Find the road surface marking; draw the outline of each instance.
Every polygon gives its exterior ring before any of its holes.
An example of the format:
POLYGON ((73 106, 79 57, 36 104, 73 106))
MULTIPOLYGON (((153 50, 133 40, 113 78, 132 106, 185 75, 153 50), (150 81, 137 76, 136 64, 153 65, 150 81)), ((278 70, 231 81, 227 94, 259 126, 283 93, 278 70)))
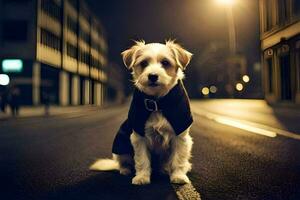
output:
POLYGON ((172 186, 176 193, 179 200, 201 200, 200 194, 199 194, 191 183, 190 184, 186 184, 182 185, 172 184, 172 186))
POLYGON ((275 137, 278 135, 276 134, 283 136, 294 139, 300 140, 300 134, 295 133, 280 129, 257 123, 244 120, 240 120, 211 113, 210 113, 206 111, 202 111, 196 110, 194 113, 201 116, 219 123, 237 128, 244 130, 261 135, 267 136, 270 137, 275 137))
POLYGON ((276 132, 270 131, 256 127, 251 126, 243 123, 238 122, 234 120, 229 119, 224 117, 215 117, 214 120, 215 121, 220 123, 223 124, 238 128, 244 130, 258 134, 270 137, 275 137, 277 136, 276 132))

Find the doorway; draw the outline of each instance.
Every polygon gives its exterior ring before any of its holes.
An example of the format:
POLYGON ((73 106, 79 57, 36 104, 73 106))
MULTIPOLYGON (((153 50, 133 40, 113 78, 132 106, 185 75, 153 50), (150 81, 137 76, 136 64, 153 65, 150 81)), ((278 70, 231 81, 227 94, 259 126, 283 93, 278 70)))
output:
POLYGON ((292 100, 291 80, 291 70, 290 59, 290 55, 288 54, 280 57, 280 68, 281 86, 281 99, 284 100, 292 100))

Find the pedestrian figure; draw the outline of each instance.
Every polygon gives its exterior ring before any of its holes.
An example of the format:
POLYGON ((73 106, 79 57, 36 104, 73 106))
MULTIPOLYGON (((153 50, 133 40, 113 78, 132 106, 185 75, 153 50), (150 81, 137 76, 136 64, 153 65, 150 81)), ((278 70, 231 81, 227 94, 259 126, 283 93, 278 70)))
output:
POLYGON ((7 98, 7 91, 6 90, 2 92, 0 96, 0 110, 5 113, 6 112, 7 98))
POLYGON ((50 112, 49 113, 50 107, 50 96, 47 92, 43 92, 42 95, 45 108, 45 116, 49 116, 50 112))
POLYGON ((9 96, 9 103, 12 113, 13 116, 17 116, 19 113, 19 109, 20 105, 19 105, 20 89, 18 87, 14 86, 13 86, 10 91, 9 96))
POLYGON ((0 94, 0 108, 2 112, 4 112, 3 105, 3 96, 2 98, 3 94, 0 94))

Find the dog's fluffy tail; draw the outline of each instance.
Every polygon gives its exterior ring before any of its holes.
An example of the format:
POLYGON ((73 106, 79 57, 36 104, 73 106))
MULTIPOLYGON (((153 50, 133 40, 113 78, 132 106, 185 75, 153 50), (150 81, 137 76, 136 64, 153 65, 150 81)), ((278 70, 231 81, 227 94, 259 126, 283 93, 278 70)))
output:
POLYGON ((119 170, 120 166, 119 168, 119 162, 115 159, 99 159, 90 166, 90 170, 102 171, 106 171, 119 170))

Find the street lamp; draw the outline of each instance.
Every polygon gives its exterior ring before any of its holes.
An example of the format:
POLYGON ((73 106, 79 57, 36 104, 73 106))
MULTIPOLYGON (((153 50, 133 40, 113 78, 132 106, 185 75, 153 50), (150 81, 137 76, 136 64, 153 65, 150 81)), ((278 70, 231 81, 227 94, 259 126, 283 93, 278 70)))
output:
MULTIPOLYGON (((228 29, 228 43, 230 56, 229 54, 228 59, 228 65, 232 65, 227 68, 229 76, 229 81, 226 87, 228 89, 226 89, 229 95, 232 96, 233 96, 234 81, 233 83, 232 80, 234 80, 235 73, 232 73, 233 64, 231 63, 233 60, 233 63, 236 56, 237 45, 236 38, 236 33, 234 20, 233 13, 233 6, 236 2, 238 0, 215 0, 216 2, 217 3, 223 6, 224 6, 226 13, 227 17, 228 29)), ((243 90, 243 85, 238 85, 238 88, 236 85, 236 90, 239 91, 243 90)))
POLYGON ((236 41, 236 36, 235 25, 233 15, 232 7, 235 2, 235 0, 216 0, 217 2, 218 3, 226 6, 226 10, 228 23, 229 39, 229 43, 230 53, 233 55, 235 55, 237 46, 236 41))
POLYGON ((1 86, 5 86, 9 84, 10 80, 9 76, 5 74, 0 74, 0 84, 1 86))
POLYGON ((209 93, 209 88, 207 87, 203 87, 201 91, 204 96, 207 96, 209 93))
POLYGON ((250 77, 248 75, 244 75, 242 78, 245 83, 248 83, 250 81, 250 77))
POLYGON ((213 85, 211 87, 210 85, 209 91, 214 94, 215 93, 217 92, 217 87, 213 85))
POLYGON ((241 91, 242 91, 244 87, 243 88, 243 84, 239 83, 237 83, 236 86, 236 90, 240 92, 241 91))

